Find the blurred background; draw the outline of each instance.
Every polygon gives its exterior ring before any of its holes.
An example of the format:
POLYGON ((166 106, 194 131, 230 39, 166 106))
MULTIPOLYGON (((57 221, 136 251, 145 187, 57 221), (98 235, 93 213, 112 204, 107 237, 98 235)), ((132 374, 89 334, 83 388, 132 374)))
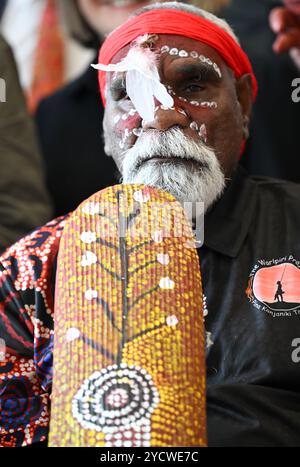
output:
MULTIPOLYGON (((97 73, 89 65, 97 61, 98 50, 106 34, 120 24, 137 8, 154 1, 127 0, 0 0, 0 76, 6 83, 6 102, 0 102, 0 251, 30 230, 55 216, 63 215, 77 207, 79 203, 98 190, 118 182, 118 174, 113 160, 104 154, 102 132, 103 109, 98 90, 97 73)), ((300 104, 292 99, 293 83, 300 74, 300 17, 299 0, 276 1, 272 0, 193 0, 185 2, 197 5, 222 16, 230 23, 253 64, 260 88, 252 117, 250 136, 241 162, 251 174, 282 178, 296 182, 300 182, 299 143, 300 104)))

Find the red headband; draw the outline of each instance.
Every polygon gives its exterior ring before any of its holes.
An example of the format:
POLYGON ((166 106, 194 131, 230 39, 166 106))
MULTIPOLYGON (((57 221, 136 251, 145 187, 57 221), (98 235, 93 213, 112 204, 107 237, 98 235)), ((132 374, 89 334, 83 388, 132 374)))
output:
MULTIPOLYGON (((255 100, 257 93, 257 82, 250 62, 246 54, 234 39, 224 30, 209 20, 191 13, 176 9, 162 9, 153 9, 132 18, 114 31, 104 42, 100 50, 99 57, 99 63, 106 65, 110 64, 112 59, 118 51, 130 43, 138 37, 145 34, 167 34, 187 37, 204 43, 215 49, 227 64, 234 72, 235 76, 238 78, 245 74, 250 74, 252 81, 252 90, 253 100, 255 100)), ((105 105, 105 92, 106 72, 99 70, 99 82, 102 99, 105 105)))

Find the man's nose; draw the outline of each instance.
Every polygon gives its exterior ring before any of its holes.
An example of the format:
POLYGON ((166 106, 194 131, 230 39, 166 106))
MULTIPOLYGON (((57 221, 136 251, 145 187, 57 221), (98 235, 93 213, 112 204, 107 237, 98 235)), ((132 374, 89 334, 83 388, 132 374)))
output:
POLYGON ((173 127, 179 127, 184 128, 189 125, 189 119, 187 115, 184 110, 175 108, 170 109, 162 106, 159 106, 156 111, 154 117, 152 121, 148 122, 142 121, 142 128, 146 130, 153 129, 161 131, 165 131, 173 127))

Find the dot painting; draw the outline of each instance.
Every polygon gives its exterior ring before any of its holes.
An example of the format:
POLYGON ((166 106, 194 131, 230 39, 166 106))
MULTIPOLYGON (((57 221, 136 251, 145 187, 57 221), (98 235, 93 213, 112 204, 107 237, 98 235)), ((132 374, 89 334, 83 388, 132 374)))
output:
POLYGON ((95 194, 81 205, 69 218, 61 239, 58 261, 55 317, 56 321, 54 344, 54 374, 51 411, 50 446, 133 446, 206 446, 205 395, 205 335, 202 310, 202 287, 198 256, 195 247, 187 247, 187 239, 192 246, 193 233, 181 205, 170 194, 142 185, 116 185, 95 194), (181 224, 180 234, 175 230, 181 224))

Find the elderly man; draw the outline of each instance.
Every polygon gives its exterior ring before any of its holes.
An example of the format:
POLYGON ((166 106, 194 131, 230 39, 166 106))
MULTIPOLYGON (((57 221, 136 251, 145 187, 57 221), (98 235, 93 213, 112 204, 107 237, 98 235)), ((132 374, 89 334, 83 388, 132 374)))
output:
MULTIPOLYGON (((144 8, 107 38, 100 53, 100 85, 106 108, 104 125, 106 150, 115 160, 122 174, 124 183, 145 183, 168 191, 181 201, 203 201, 206 209, 204 246, 199 249, 204 291, 206 296, 205 325, 209 335, 207 350, 207 410, 208 444, 212 446, 295 446, 300 444, 300 391, 298 373, 300 328, 299 323, 300 301, 299 187, 293 184, 265 179, 249 178, 237 164, 248 135, 248 124, 252 101, 256 93, 256 81, 249 62, 228 24, 205 11, 174 2, 144 8), (273 302, 278 280, 285 290, 284 301, 273 302)), ((44 440, 47 435, 49 416, 49 398, 52 379, 53 289, 57 252, 66 220, 58 219, 19 242, 2 257, 0 320, 1 336, 6 345, 6 359, 0 368, 1 432, 0 445, 25 445, 44 440)))
MULTIPOLYGON (((80 77, 69 83, 61 90, 44 100, 39 107, 36 116, 37 126, 41 149, 44 157, 47 171, 47 182, 51 196, 54 202, 55 216, 63 215, 75 209, 79 203, 98 190, 116 183, 119 175, 114 161, 105 156, 103 145, 103 133, 101 128, 104 110, 98 98, 99 92, 96 73, 90 66, 80 77)), ((80 44, 95 50, 95 57, 106 34, 125 21, 134 10, 141 7, 155 2, 155 0, 127 0, 123 1, 115 0, 72 0, 60 2, 65 10, 65 17, 70 19, 70 32, 80 44)), ((227 4, 229 0, 189 0, 185 2, 209 9, 216 9, 223 5, 227 4)))

